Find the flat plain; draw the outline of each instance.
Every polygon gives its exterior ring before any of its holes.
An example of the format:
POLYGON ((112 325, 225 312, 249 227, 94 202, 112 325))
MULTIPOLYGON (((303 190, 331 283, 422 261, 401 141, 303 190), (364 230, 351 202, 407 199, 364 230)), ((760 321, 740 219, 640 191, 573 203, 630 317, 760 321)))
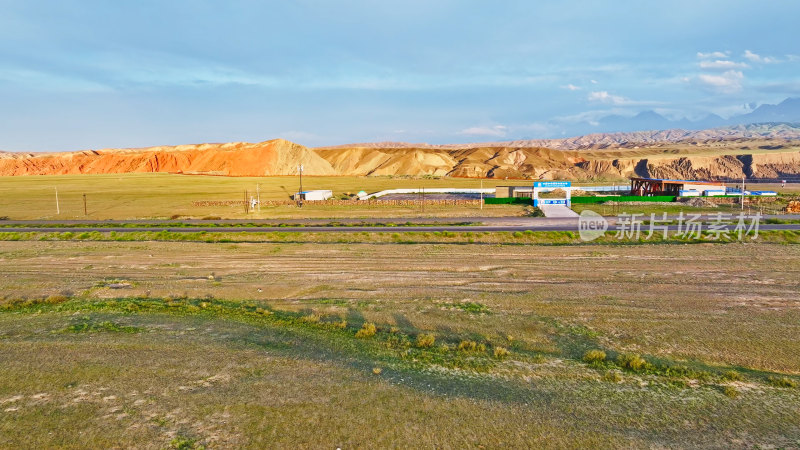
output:
POLYGON ((427 447, 791 447, 800 445, 800 262, 800 246, 783 244, 535 245, 520 243, 396 243, 366 239, 362 242, 291 243, 115 242, 37 241, 0 242, 0 447, 208 447, 321 446, 334 448, 388 446, 427 447))

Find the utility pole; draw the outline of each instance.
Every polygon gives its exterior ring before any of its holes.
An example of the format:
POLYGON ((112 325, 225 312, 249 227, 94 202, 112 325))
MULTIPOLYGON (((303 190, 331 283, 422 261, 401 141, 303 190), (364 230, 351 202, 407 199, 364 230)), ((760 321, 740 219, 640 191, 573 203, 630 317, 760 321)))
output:
POLYGON ((84 211, 85 216, 88 216, 87 207, 87 200, 85 192, 83 195, 84 211))
POLYGON ((60 208, 58 194, 57 185, 55 188, 55 195, 57 211, 57 215, 60 215, 60 208))
POLYGON ((299 207, 302 207, 303 203, 303 193, 302 195, 303 190, 302 183, 302 179, 303 165, 301 164, 298 169, 299 169, 299 181, 300 187, 298 195, 299 195, 298 203, 299 207))
POLYGON ((745 178, 744 174, 742 178, 741 195, 741 201, 740 199, 741 207, 742 212, 744 209, 744 200, 745 182, 745 178))
POLYGON ((258 210, 260 213, 260 186, 258 182, 257 184, 257 200, 258 210))
POLYGON ((483 200, 483 181, 481 178, 480 187, 481 188, 480 195, 480 210, 482 210, 484 201, 483 200))

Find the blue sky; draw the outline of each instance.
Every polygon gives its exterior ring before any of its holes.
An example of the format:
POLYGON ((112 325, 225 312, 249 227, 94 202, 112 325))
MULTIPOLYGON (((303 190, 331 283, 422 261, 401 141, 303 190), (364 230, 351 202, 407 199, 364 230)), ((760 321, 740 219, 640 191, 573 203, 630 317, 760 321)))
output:
POLYGON ((775 103, 800 94, 800 41, 796 33, 800 2, 792 0, 748 1, 495 1, 358 1, 128 0, 36 1, 0 0, 0 149, 37 151, 238 141, 259 141, 280 137, 311 146, 377 141, 448 143, 568 136, 578 123, 591 123, 608 114, 630 115, 651 109, 671 118, 698 118, 711 112, 726 116, 743 113, 759 103, 775 103))

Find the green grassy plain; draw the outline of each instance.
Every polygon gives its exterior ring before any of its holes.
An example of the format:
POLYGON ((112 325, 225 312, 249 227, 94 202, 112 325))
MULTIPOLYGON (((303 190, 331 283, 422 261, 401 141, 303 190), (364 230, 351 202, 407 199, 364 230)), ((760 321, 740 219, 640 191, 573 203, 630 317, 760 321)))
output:
MULTIPOLYGON (((294 205, 268 206, 246 214, 242 206, 192 206, 195 201, 237 201, 243 199, 245 189, 254 196, 258 185, 262 201, 287 199, 298 187, 298 177, 226 177, 162 174, 117 174, 103 175, 0 177, 0 217, 18 220, 106 220, 163 219, 178 218, 265 219, 285 219, 391 218, 439 217, 450 218, 521 216, 527 213, 526 205, 484 205, 483 210, 476 205, 460 206, 426 205, 424 209, 420 206, 403 206, 358 202, 348 205, 305 205, 302 209, 294 205), (56 187, 59 195, 60 214, 56 214, 56 187), (87 195, 87 215, 84 215, 83 193, 87 195)), ((332 189, 335 196, 364 190, 370 192, 395 188, 434 188, 438 187, 477 188, 481 186, 481 180, 460 178, 346 177, 304 177, 304 189, 332 189)), ((661 206, 639 207, 625 205, 627 212, 702 212, 715 210, 682 206, 661 206)), ((484 188, 511 184, 518 185, 529 183, 523 180, 483 180, 484 188)), ((602 205, 575 205, 575 210, 590 209, 614 215, 613 208, 602 205)), ((794 184, 782 191, 777 185, 754 185, 759 189, 775 189, 789 194, 799 188, 794 184)))
POLYGON ((276 242, 0 241, 0 447, 215 447, 262 448, 267 446, 362 447, 762 447, 793 447, 800 444, 800 370, 799 246, 770 243, 622 245, 531 245, 527 235, 471 244, 466 236, 437 236, 433 243, 398 242, 389 232, 382 239, 358 235, 346 241, 276 242), (602 350, 603 357, 584 360, 588 350, 602 350), (363 332, 365 322, 377 326, 374 334, 363 332))
MULTIPOLYGON (((118 219, 169 218, 175 216, 199 218, 207 217, 263 219, 270 218, 307 218, 424 217, 436 216, 453 217, 521 215, 525 207, 517 205, 487 205, 481 210, 477 207, 427 205, 424 211, 418 206, 384 206, 356 203, 352 206, 305 205, 302 209, 292 206, 261 207, 261 212, 245 214, 243 206, 192 206, 193 201, 214 201, 243 200, 245 190, 255 197, 257 186, 262 200, 287 200, 299 187, 298 177, 223 177, 165 174, 117 174, 103 175, 0 177, 0 215, 19 220, 30 219, 118 219), (56 214, 56 187, 58 190, 61 214, 56 214), (88 217, 84 215, 83 194, 87 194, 88 217)), ((332 189, 335 196, 346 193, 354 194, 361 190, 372 192, 395 188, 426 188, 443 187, 480 188, 481 180, 448 177, 442 179, 383 177, 303 177, 303 189, 332 189)), ((510 184, 505 180, 483 180, 483 187, 492 188, 498 184, 510 184)))

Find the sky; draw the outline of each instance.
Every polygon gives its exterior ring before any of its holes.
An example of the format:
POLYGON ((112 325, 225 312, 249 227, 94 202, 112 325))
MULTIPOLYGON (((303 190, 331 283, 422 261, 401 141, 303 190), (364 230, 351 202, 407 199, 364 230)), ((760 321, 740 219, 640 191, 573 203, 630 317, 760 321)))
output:
POLYGON ((426 142, 435 144, 566 137, 581 124, 594 124, 608 114, 632 115, 650 109, 672 119, 696 119, 712 112, 727 117, 748 112, 757 105, 800 96, 800 41, 796 34, 800 3, 795 0, 590 1, 368 0, 313 1, 185 0, 0 0, 0 149, 8 151, 52 151, 238 141, 257 142, 280 137, 308 146, 384 141, 426 142))

